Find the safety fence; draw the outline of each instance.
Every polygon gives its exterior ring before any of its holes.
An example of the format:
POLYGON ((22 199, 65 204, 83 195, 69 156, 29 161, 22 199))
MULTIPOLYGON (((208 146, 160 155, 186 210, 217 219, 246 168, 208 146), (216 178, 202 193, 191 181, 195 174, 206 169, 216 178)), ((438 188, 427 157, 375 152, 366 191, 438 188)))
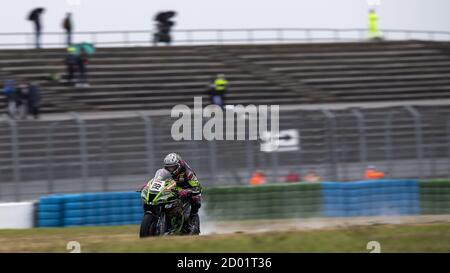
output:
MULTIPOLYGON (((339 42, 360 41, 369 39, 368 29, 364 28, 348 28, 344 29, 332 28, 243 28, 239 29, 176 29, 172 31, 172 44, 177 45, 235 44, 274 43, 296 43, 339 42)), ((74 42, 87 42, 94 43, 97 47, 126 46, 146 46, 154 44, 154 32, 151 30, 115 30, 111 31, 83 31, 75 32, 71 35, 74 42)), ((394 29, 382 29, 383 40, 423 40, 446 41, 450 40, 450 32, 446 31, 416 30, 394 29)), ((33 48, 35 45, 35 34, 28 32, 11 32, 9 33, 0 33, 0 48, 33 48)), ((41 46, 46 48, 65 47, 67 41, 65 32, 45 32, 41 34, 41 46)))
MULTIPOLYGON (((263 169, 267 180, 274 184, 285 182, 288 174, 294 172, 301 179, 312 171, 321 177, 320 181, 355 181, 364 179, 364 170, 370 165, 374 165, 385 174, 386 179, 415 179, 450 178, 450 108, 410 106, 367 109, 320 110, 280 110, 280 133, 273 139, 269 138, 245 141, 221 140, 196 140, 175 141, 171 136, 171 129, 176 119, 167 116, 135 115, 117 118, 91 119, 74 115, 74 119, 35 122, 27 121, 11 122, 0 122, 0 202, 35 200, 43 195, 59 193, 78 193, 130 191, 147 181, 161 165, 161 161, 167 153, 175 151, 185 158, 196 172, 202 184, 207 188, 229 185, 247 185, 254 171, 263 169), (279 149, 270 149, 276 137, 279 141, 279 149)), ((243 123, 249 130, 249 122, 242 118, 236 118, 235 124, 243 123)), ((203 118, 203 124, 209 121, 203 118)))
MULTIPOLYGON (((450 214, 450 180, 426 181, 408 180, 384 180, 349 182, 304 183, 254 186, 218 187, 206 189, 203 194, 204 200, 201 214, 209 221, 218 221, 260 219, 300 218, 323 217, 385 216, 431 214, 450 214)), ((111 192, 105 193, 54 195, 42 197, 37 206, 37 219, 36 223, 38 227, 84 226, 139 224, 143 213, 138 192, 111 192)))

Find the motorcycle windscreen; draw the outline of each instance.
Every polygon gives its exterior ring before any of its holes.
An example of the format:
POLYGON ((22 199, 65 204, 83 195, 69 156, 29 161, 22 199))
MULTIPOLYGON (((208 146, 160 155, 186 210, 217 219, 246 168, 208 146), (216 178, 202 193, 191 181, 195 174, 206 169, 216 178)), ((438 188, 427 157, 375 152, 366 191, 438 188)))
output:
POLYGON ((166 181, 172 178, 171 174, 166 170, 164 169, 159 169, 155 174, 152 184, 150 186, 149 190, 153 193, 157 193, 161 192, 164 188, 165 184, 166 181))

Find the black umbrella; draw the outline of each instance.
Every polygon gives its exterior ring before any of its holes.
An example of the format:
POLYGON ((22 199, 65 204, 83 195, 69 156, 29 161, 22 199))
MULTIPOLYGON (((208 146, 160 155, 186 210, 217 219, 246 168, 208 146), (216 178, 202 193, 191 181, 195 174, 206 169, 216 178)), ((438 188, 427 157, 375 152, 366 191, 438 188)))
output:
POLYGON ((41 7, 42 8, 37 8, 31 11, 28 17, 28 20, 33 21, 37 20, 40 15, 45 11, 45 9, 41 7))
POLYGON ((176 16, 176 12, 174 11, 169 11, 165 12, 161 12, 157 14, 154 20, 156 21, 163 22, 164 22, 170 19, 175 16, 176 16))

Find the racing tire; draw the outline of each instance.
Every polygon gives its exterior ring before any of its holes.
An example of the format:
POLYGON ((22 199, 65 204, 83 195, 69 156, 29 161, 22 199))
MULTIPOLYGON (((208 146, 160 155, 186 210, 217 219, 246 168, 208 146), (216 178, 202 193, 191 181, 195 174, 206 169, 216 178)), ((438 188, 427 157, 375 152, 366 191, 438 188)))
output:
POLYGON ((155 236, 156 230, 156 226, 158 218, 153 215, 150 213, 146 213, 143 218, 140 226, 140 230, 139 237, 142 238, 146 237, 155 236))

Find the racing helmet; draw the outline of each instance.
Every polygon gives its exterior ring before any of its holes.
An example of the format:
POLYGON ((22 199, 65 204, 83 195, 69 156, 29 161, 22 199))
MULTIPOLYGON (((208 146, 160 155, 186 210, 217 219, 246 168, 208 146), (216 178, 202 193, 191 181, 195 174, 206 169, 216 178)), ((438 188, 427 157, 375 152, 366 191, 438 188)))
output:
POLYGON ((169 153, 164 159, 164 168, 168 171, 173 175, 176 176, 180 173, 182 166, 182 160, 180 156, 178 154, 174 153, 169 153))

